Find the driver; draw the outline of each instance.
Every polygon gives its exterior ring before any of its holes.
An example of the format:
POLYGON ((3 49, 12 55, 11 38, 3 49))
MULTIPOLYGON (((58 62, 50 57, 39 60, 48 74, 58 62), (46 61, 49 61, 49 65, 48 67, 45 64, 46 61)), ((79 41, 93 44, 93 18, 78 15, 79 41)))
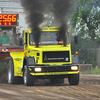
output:
POLYGON ((56 41, 60 41, 59 32, 56 32, 56 38, 57 36, 56 41))
POLYGON ((11 40, 9 36, 8 37, 6 32, 4 32, 2 37, 0 39, 0 43, 9 43, 10 39, 11 40))

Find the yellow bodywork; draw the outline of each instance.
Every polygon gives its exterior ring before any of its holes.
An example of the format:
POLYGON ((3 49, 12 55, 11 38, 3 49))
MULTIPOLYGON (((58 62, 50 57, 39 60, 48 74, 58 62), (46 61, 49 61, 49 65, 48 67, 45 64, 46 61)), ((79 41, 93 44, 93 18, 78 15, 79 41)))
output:
MULTIPOLYGON (((31 33, 31 29, 26 29, 24 33, 24 43, 26 43, 26 32, 27 34, 27 46, 24 46, 24 52, 10 52, 11 57, 13 58, 14 64, 14 76, 23 76, 23 72, 21 70, 23 65, 23 61, 25 56, 24 57, 24 53, 26 53, 26 57, 34 57, 35 59, 35 63, 39 65, 46 65, 44 64, 49 65, 59 65, 68 64, 72 64, 71 53, 71 49, 70 44, 66 45, 67 46, 59 45, 39 45, 39 47, 34 46, 30 46, 29 43, 29 34, 31 33), (59 62, 47 63, 43 63, 42 58, 43 55, 42 54, 43 51, 69 51, 70 53, 70 62, 59 62), (38 53, 41 55, 37 56, 37 54, 38 53)), ((71 74, 75 74, 79 73, 78 71, 74 72, 76 71, 72 72, 60 72, 44 73, 29 73, 32 75, 56 75, 71 74)), ((41 31, 46 32, 56 32, 60 30, 56 27, 43 27, 42 26, 41 31)))
POLYGON ((34 76, 43 75, 60 75, 73 74, 78 74, 80 72, 78 71, 73 71, 75 72, 69 71, 67 72, 52 72, 40 73, 29 73, 34 76))
POLYGON ((13 58, 14 66, 14 76, 23 76, 23 72, 21 71, 23 63, 24 56, 24 52, 10 52, 10 56, 13 58))

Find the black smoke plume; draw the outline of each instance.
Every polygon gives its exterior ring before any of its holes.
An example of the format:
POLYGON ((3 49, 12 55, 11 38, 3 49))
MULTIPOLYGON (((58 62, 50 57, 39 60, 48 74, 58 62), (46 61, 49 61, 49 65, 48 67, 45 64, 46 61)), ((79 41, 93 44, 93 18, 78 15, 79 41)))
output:
POLYGON ((66 17, 70 15, 68 14, 72 11, 74 2, 76 1, 74 0, 55 0, 54 5, 54 9, 53 14, 54 12, 55 17, 59 22, 61 26, 60 25, 59 32, 59 37, 63 40, 64 44, 64 46, 66 46, 67 40, 66 34, 66 30, 68 30, 67 19, 69 17, 66 17))
POLYGON ((67 38, 66 35, 66 31, 68 28, 67 23, 66 16, 70 16, 67 14, 72 11, 73 5, 75 1, 76 0, 21 0, 21 5, 23 6, 26 13, 27 14, 26 21, 28 24, 31 29, 32 27, 33 38, 35 42, 36 46, 37 47, 38 47, 40 39, 41 33, 41 29, 40 31, 39 25, 43 22, 44 18, 43 14, 45 9, 47 13, 49 10, 54 13, 55 17, 55 20, 56 18, 59 22, 61 26, 60 25, 59 32, 59 37, 63 40, 64 44, 65 47, 66 45, 67 38))
POLYGON ((20 0, 21 4, 24 8, 24 10, 26 13, 26 21, 31 29, 32 29, 33 36, 34 42, 35 40, 36 47, 38 47, 40 39, 41 33, 41 29, 40 31, 39 25, 43 22, 44 18, 43 13, 45 8, 43 0, 20 0))

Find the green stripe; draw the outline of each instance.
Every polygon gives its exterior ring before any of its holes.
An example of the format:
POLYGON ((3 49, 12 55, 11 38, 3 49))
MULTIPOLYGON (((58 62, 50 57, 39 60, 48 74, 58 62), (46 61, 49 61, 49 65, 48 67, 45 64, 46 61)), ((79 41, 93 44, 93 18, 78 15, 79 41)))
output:
POLYGON ((80 71, 76 71, 72 72, 54 72, 42 73, 30 73, 30 74, 35 76, 38 75, 60 75, 73 74, 78 74, 79 72, 80 71))

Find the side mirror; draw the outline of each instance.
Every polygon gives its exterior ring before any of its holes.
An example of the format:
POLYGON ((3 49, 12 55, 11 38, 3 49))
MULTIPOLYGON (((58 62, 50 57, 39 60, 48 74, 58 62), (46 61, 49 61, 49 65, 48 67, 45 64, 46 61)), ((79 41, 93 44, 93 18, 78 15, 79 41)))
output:
POLYGON ((19 46, 23 46, 23 39, 21 38, 19 38, 19 46))
POLYGON ((74 39, 74 43, 77 44, 78 44, 78 36, 75 36, 74 39))

